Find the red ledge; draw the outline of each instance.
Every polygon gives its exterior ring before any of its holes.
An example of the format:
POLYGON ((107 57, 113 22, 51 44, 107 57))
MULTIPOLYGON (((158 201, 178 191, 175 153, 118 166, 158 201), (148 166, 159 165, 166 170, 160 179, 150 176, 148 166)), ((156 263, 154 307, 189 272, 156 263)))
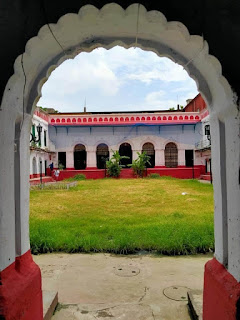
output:
POLYGON ((42 292, 41 283, 41 273, 39 267, 34 262, 31 255, 30 250, 23 255, 16 258, 15 262, 14 262, 0 273, 0 319, 7 320, 43 320, 42 292))
POLYGON ((240 283, 227 271, 225 267, 214 258, 206 263, 205 267, 204 280, 204 288, 203 311, 203 320, 235 320, 240 319, 240 283))

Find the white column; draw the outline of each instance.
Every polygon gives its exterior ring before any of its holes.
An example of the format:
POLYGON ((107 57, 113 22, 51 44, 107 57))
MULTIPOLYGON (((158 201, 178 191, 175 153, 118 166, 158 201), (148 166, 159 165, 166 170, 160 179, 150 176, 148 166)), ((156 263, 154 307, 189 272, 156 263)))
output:
POLYGON ((155 149, 155 166, 165 166, 165 158, 164 149, 155 149))
POLYGON ((178 149, 178 166, 185 166, 185 150, 183 149, 178 149))
POLYGON ((113 150, 110 146, 109 148, 109 159, 113 156, 114 148, 113 150))
POLYGON ((96 158, 96 147, 94 146, 88 146, 86 147, 87 157, 87 164, 86 169, 96 168, 97 167, 96 158))
POLYGON ((228 238, 227 215, 227 199, 226 176, 226 154, 225 131, 225 125, 219 121, 217 115, 211 115, 210 120, 211 129, 212 153, 212 170, 213 174, 214 196, 215 207, 214 214, 215 247, 215 256, 219 262, 226 266, 227 266, 228 262, 228 238))
POLYGON ((69 169, 67 168, 73 169, 74 167, 74 152, 72 149, 71 151, 67 151, 66 154, 66 168, 69 169))
POLYGON ((140 153, 142 152, 139 150, 132 150, 132 160, 136 160, 138 157, 138 156, 137 152, 141 152, 140 153))
MULTIPOLYGON (((0 148, 1 152, 0 161, 0 203, 1 207, 0 220, 0 272, 15 261, 15 212, 14 189, 14 150, 15 114, 10 110, 6 108, 0 111, 0 148)), ((27 164, 29 167, 29 160, 27 164)))
POLYGON ((227 194, 222 195, 227 198, 227 205, 228 241, 228 269, 231 274, 235 277, 238 282, 240 281, 240 182, 240 176, 239 178, 240 170, 240 154, 239 127, 240 123, 239 112, 236 105, 234 113, 229 112, 225 118, 226 150, 226 172, 227 194))
MULTIPOLYGON (((29 160, 30 156, 29 143, 29 138, 32 119, 31 115, 25 114, 23 123, 21 129, 20 133, 20 137, 19 150, 17 147, 17 152, 15 152, 15 161, 16 159, 15 168, 15 218, 16 254, 18 256, 22 255, 30 249, 29 234, 29 160), (19 157, 17 156, 19 151, 19 157), (20 163, 17 163, 18 159, 20 163), (18 170, 20 169, 20 175, 18 170), (18 178, 20 180, 18 183, 18 178)), ((41 156, 42 160, 42 169, 44 172, 44 158, 45 157, 41 156)), ((16 125, 16 134, 18 129, 16 125)))

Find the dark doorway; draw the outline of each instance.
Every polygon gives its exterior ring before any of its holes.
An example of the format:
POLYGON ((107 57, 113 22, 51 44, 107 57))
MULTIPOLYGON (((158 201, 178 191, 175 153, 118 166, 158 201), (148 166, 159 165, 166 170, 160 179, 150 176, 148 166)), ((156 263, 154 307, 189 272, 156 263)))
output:
POLYGON ((105 144, 99 144, 97 147, 96 153, 97 161, 97 168, 100 169, 105 169, 106 161, 109 157, 109 153, 108 146, 105 144))
POLYGON ((67 168, 66 167, 66 152, 58 152, 58 166, 63 166, 63 169, 67 168))
POLYGON ((177 147, 175 143, 168 143, 165 147, 165 166, 170 168, 177 167, 178 165, 178 151, 177 147))
POLYGON ((86 150, 84 145, 80 144, 79 144, 75 146, 74 151, 74 168, 77 170, 82 170, 86 168, 86 150))
POLYGON ((45 172, 44 172, 46 177, 47 173, 47 160, 45 160, 44 163, 44 168, 45 172))
POLYGON ((186 167, 193 167, 194 165, 194 157, 193 150, 185 150, 185 163, 186 167))
POLYGON ((155 154, 154 145, 151 143, 145 143, 142 148, 142 152, 146 152, 146 154, 150 157, 149 161, 150 163, 151 164, 147 163, 147 168, 154 168, 155 166, 155 154))
POLYGON ((130 158, 126 159, 122 159, 121 161, 121 165, 124 167, 122 168, 129 168, 128 165, 132 163, 132 150, 131 145, 127 143, 122 143, 124 144, 121 144, 119 148, 119 152, 121 156, 126 156, 130 158))

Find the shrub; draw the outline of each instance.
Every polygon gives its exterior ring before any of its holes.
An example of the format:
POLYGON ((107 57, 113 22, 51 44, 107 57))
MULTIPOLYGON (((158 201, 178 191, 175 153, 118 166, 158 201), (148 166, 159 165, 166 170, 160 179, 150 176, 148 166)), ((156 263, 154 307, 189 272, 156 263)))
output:
POLYGON ((136 160, 135 159, 131 165, 129 165, 133 170, 135 174, 139 177, 143 177, 144 170, 146 169, 146 165, 151 163, 149 161, 150 158, 145 151, 141 153, 137 151, 138 157, 136 160))
POLYGON ((160 177, 161 176, 157 173, 151 173, 148 177, 148 178, 153 179, 159 179, 160 177))
POLYGON ((83 174, 78 174, 74 176, 64 180, 71 181, 76 181, 85 180, 86 178, 87 177, 83 174))
POLYGON ((129 159, 129 157, 125 156, 121 156, 118 151, 113 151, 113 154, 111 158, 107 161, 106 162, 107 174, 111 177, 119 177, 122 167, 120 164, 120 161, 123 159, 129 159))
POLYGON ((59 161, 58 164, 58 168, 59 170, 63 170, 65 168, 63 164, 59 161))

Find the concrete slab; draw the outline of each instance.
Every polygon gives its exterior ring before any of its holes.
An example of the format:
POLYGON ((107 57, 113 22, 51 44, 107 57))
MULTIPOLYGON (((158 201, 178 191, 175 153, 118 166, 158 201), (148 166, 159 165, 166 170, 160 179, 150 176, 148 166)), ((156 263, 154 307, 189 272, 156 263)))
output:
POLYGON ((42 271, 43 289, 58 291, 60 304, 51 320, 85 320, 109 318, 115 320, 154 320, 190 320, 187 304, 187 301, 177 301, 168 298, 163 294, 164 289, 172 286, 181 287, 186 287, 190 289, 203 289, 203 279, 204 265, 212 256, 206 255, 179 257, 139 256, 113 256, 109 254, 47 254, 34 257, 35 262, 39 264, 42 271))
POLYGON ((202 316, 203 300, 203 291, 201 290, 191 290, 189 291, 188 292, 188 303, 193 320, 202 320, 202 316))
POLYGON ((43 290, 43 319, 46 320, 50 320, 53 314, 55 309, 56 309, 58 302, 58 293, 55 291, 49 291, 43 290))

